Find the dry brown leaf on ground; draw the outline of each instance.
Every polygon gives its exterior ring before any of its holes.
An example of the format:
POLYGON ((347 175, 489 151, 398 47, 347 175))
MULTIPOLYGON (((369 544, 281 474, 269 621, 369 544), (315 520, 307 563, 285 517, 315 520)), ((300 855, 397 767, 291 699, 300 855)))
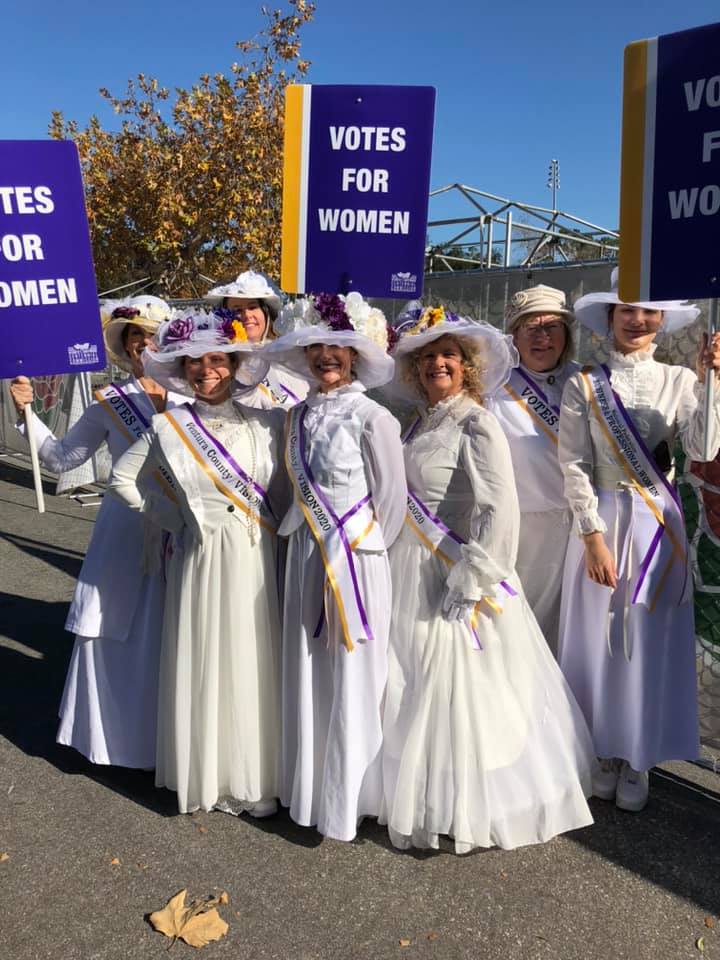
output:
POLYGON ((715 921, 713 916, 707 915, 704 920, 704 923, 707 928, 712 929, 714 928, 715 921))
POLYGON ((120 859, 116 857, 113 857, 110 861, 110 865, 120 865, 121 863, 120 859))
POLYGON ((5 852, 1 852, 3 853, 0 853, 0 862, 4 862, 10 859, 10 855, 5 852))
POLYGON ((438 939, 439 939, 439 935, 436 931, 432 931, 427 934, 427 940, 430 941, 434 941, 438 939))
POLYGON ((219 897, 193 901, 186 906, 185 901, 188 889, 183 889, 169 900, 167 904, 162 910, 151 913, 148 918, 154 929, 175 941, 181 939, 191 946, 199 948, 226 935, 229 929, 228 925, 220 916, 216 908, 219 904, 228 904, 229 898, 225 891, 219 897))
POLYGON ((399 938, 399 945, 402 947, 409 947, 411 942, 410 939, 405 938, 401 938, 400 940, 399 938))

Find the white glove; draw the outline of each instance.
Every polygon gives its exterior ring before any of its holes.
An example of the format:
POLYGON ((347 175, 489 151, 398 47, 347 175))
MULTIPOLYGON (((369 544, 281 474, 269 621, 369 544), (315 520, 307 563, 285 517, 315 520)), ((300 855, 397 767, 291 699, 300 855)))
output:
POLYGON ((449 621, 465 621, 471 614, 475 605, 475 601, 466 599, 453 590, 446 587, 445 595, 442 604, 442 612, 445 619, 449 621))

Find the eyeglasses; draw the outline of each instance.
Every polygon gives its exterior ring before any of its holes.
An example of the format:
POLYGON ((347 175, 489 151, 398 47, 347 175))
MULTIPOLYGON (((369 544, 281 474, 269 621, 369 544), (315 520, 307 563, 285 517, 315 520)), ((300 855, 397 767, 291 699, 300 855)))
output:
POLYGON ((544 335, 553 336, 565 329, 565 324, 561 321, 553 321, 542 323, 533 323, 525 325, 521 329, 522 334, 532 339, 537 339, 544 335))

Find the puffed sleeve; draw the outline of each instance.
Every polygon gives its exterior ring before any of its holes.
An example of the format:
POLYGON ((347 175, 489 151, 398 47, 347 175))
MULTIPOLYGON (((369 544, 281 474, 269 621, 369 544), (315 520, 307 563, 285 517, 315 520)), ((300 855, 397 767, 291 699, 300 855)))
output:
POLYGON ((606 532, 607 528, 598 511, 598 499, 593 485, 594 459, 590 428, 590 410, 580 374, 576 374, 567 381, 562 397, 559 436, 558 455, 564 479, 564 491, 575 518, 577 531, 580 536, 595 532, 606 532))
POLYGON ((407 489, 399 423, 387 410, 378 406, 368 417, 365 423, 361 443, 369 487, 377 519, 381 527, 386 548, 390 547, 401 531, 407 507, 407 489))
POLYGON ((462 559, 451 568, 447 580, 448 591, 467 600, 478 601, 488 594, 502 581, 513 573, 516 561, 519 526, 519 508, 508 441, 495 417, 483 409, 463 421, 459 466, 465 470, 472 488, 474 501, 468 542, 461 549, 462 559))
MULTIPOLYGON (((53 473, 59 474, 78 467, 90 459, 107 437, 107 427, 105 417, 101 407, 97 402, 93 402, 62 439, 56 438, 46 425, 33 413, 33 424, 39 458, 44 466, 53 473)), ((16 428, 25 436, 25 422, 20 420, 16 428)))
MULTIPOLYGON (((705 415, 704 402, 705 388, 690 369, 679 368, 676 389, 680 397, 677 410, 677 430, 683 448, 687 456, 696 461, 705 462, 704 441, 705 415)), ((714 384, 713 403, 711 407, 710 461, 714 460, 720 448, 720 385, 716 379, 714 384)))

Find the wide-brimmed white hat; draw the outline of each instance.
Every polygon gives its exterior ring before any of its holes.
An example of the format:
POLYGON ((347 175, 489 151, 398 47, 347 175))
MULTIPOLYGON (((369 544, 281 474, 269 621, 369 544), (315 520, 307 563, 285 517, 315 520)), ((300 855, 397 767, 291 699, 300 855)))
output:
POLYGON ((539 284, 516 292, 512 297, 507 307, 505 314, 506 328, 513 333, 522 319, 532 314, 552 314, 558 316, 568 325, 574 321, 572 310, 566 306, 566 297, 564 291, 543 284, 539 284))
POLYGON ((283 299, 279 291, 264 274, 252 271, 242 272, 234 281, 213 288, 205 294, 204 299, 212 305, 220 305, 225 298, 237 298, 257 300, 267 304, 273 322, 282 307, 283 299))
POLYGON ((186 357, 200 357, 207 353, 243 354, 234 375, 236 380, 243 386, 256 386, 266 375, 270 366, 262 356, 260 347, 249 342, 241 322, 230 317, 195 309, 176 312, 171 319, 160 326, 154 338, 154 344, 142 353, 144 373, 162 385, 177 392, 192 396, 192 391, 183 375, 182 359, 186 357))
POLYGON ((279 338, 263 347, 263 355, 271 362, 279 362, 308 381, 314 381, 306 356, 305 347, 319 343, 353 348, 358 355, 353 363, 353 369, 359 381, 368 389, 386 384, 392 377, 395 363, 387 353, 388 339, 387 323, 383 312, 369 304, 358 291, 346 295, 322 294, 296 300, 284 306, 274 325, 274 331, 279 338))
POLYGON ((406 306, 396 320, 394 326, 395 335, 398 339, 393 352, 397 368, 389 391, 399 399, 415 403, 426 401, 415 385, 414 378, 409 375, 414 354, 424 346, 444 336, 450 336, 471 341, 476 351, 481 393, 483 397, 493 394, 508 380, 511 371, 519 362, 519 355, 510 335, 505 334, 489 324, 456 315, 443 306, 424 308, 419 301, 413 301, 406 306))
POLYGON ((132 370, 132 363, 122 342, 123 331, 129 323, 153 334, 157 331, 160 325, 172 315, 172 307, 159 297, 147 294, 130 297, 119 300, 108 300, 101 302, 100 307, 104 338, 109 358, 114 365, 128 371, 132 370))
MULTIPOLYGON (((609 331, 608 322, 609 313, 608 306, 623 303, 618 294, 618 272, 616 267, 611 273, 611 291, 591 293, 579 298, 574 305, 575 316, 579 322, 601 337, 606 337, 609 331)), ((677 300, 673 301, 639 302, 628 305, 649 310, 659 310, 663 312, 661 332, 669 334, 674 333, 693 322, 700 314, 699 307, 686 301, 677 300)))

